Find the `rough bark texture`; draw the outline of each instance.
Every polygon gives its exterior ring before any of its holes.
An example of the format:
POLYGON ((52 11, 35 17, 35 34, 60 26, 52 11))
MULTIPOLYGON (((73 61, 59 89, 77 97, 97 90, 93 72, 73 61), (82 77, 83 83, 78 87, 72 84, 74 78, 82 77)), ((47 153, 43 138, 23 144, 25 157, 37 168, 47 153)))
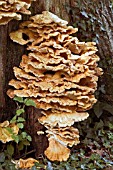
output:
MULTIPOLYGON (((11 41, 9 37, 9 33, 17 29, 19 24, 22 21, 11 21, 10 23, 4 26, 0 26, 0 110, 5 114, 1 114, 1 121, 6 118, 10 118, 13 112, 14 114, 15 110, 15 105, 13 101, 7 97, 6 92, 8 88, 8 81, 14 77, 13 72, 13 67, 19 65, 21 58, 22 55, 26 52, 24 47, 21 46, 11 41)), ((105 63, 106 64, 104 80, 106 83, 107 95, 104 96, 104 100, 108 100, 113 103, 113 84, 111 80, 111 68, 113 64, 111 63, 110 67, 108 67, 108 58, 112 57, 113 62, 113 15, 111 10, 109 6, 110 5, 108 0, 102 0, 100 1, 95 1, 93 8, 95 9, 95 13, 93 13, 97 20, 101 21, 104 25, 105 31, 101 31, 101 28, 99 28, 95 26, 95 30, 93 31, 99 35, 98 38, 99 55, 101 56, 101 60, 103 60, 103 64, 105 67, 105 63)), ((54 13, 63 19, 68 21, 72 24, 76 22, 75 18, 73 14, 79 15, 78 16, 78 17, 81 21, 80 14, 75 11, 74 11, 77 4, 78 0, 37 0, 36 1, 32 3, 31 11, 33 16, 34 14, 40 13, 45 10, 49 10, 49 11, 54 13)), ((36 155, 38 155, 42 153, 47 144, 47 143, 46 139, 42 136, 38 137, 36 133, 37 131, 43 129, 43 126, 39 124, 37 120, 41 112, 37 109, 32 108, 28 108, 27 113, 27 117, 26 115, 27 121, 26 126, 27 130, 31 135, 33 139, 33 145, 36 150, 36 155)), ((87 1, 84 5, 88 6, 89 4, 89 9, 92 8, 89 1, 87 1)), ((25 20, 30 17, 26 16, 23 16, 23 20, 25 20)), ((82 4, 84 2, 81 0, 82 4)), ((113 73, 113 68, 112 71, 113 73)))
POLYGON ((96 9, 97 15, 97 19, 98 19, 102 22, 104 27, 104 31, 101 31, 101 30, 97 28, 97 32, 99 36, 98 41, 100 42, 98 43, 99 55, 101 56, 102 66, 104 70, 104 75, 102 81, 102 82, 105 86, 106 95, 102 95, 102 100, 104 100, 110 102, 113 106, 113 80, 112 82, 113 76, 113 12, 110 7, 110 1, 104 0, 102 5, 102 3, 101 2, 99 8, 97 5, 96 9))

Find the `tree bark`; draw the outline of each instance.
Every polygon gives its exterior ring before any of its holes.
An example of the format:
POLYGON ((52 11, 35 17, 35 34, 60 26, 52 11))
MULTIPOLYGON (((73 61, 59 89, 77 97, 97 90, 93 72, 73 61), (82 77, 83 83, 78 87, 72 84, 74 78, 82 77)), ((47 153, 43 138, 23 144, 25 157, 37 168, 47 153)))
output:
MULTIPOLYGON (((84 3, 84 7, 88 8, 91 14, 92 7, 96 10, 92 14, 98 21, 103 23, 104 27, 104 31, 101 30, 101 26, 95 24, 94 31, 97 36, 98 40, 98 43, 99 55, 101 58, 103 65, 102 65, 104 69, 105 73, 102 82, 104 81, 106 86, 106 95, 104 95, 104 100, 110 101, 113 105, 113 84, 111 80, 111 72, 113 72, 112 65, 113 67, 113 29, 113 15, 111 10, 109 6, 110 6, 110 2, 107 0, 102 0, 98 1, 94 0, 93 6, 91 6, 90 1, 80 0, 37 0, 32 3, 31 9, 32 15, 38 14, 45 10, 47 10, 57 15, 63 19, 68 21, 71 25, 77 22, 77 18, 80 23, 81 21, 81 14, 80 9, 77 9, 77 6, 78 2, 83 3, 84 3), (109 66, 108 58, 110 59, 111 56, 112 61, 109 66)), ((10 23, 4 26, 0 26, 0 110, 5 114, 1 114, 1 120, 10 118, 15 111, 15 105, 13 101, 7 97, 6 92, 8 88, 8 82, 13 78, 14 78, 13 72, 13 68, 14 66, 18 66, 21 60, 21 56, 26 53, 25 52, 25 48, 22 46, 15 43, 11 41, 9 37, 9 33, 13 31, 18 29, 18 26, 21 21, 11 21, 10 23)), ((36 150, 36 155, 42 154, 44 150, 47 145, 47 140, 43 137, 45 136, 38 136, 36 132, 43 129, 43 126, 38 123, 38 118, 40 114, 40 111, 31 107, 27 109, 27 113, 26 128, 27 130, 31 135, 33 139, 33 145, 36 150)), ((30 16, 23 16, 23 20, 27 20, 30 16)), ((81 34, 78 34, 79 38, 81 38, 81 34)))

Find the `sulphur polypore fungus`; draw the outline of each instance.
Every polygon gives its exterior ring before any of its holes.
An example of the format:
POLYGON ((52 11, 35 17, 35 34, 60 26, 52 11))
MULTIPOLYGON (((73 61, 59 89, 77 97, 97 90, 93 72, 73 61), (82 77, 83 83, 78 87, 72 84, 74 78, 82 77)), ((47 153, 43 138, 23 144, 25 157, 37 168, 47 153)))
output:
POLYGON ((27 169, 25 168, 30 169, 36 164, 34 163, 39 162, 35 159, 31 158, 28 158, 26 159, 12 160, 13 161, 11 162, 15 164, 15 168, 18 169, 22 168, 20 169, 27 169))
MULTIPOLYGON (((78 130, 71 126, 76 122, 81 121, 86 119, 89 115, 86 111, 90 109, 96 101, 94 93, 97 87, 98 76, 102 74, 102 69, 98 67, 99 58, 96 54, 97 50, 95 42, 80 42, 77 37, 72 36, 71 34, 76 33, 78 29, 71 26, 67 26, 68 22, 63 20, 59 18, 55 15, 47 11, 42 12, 44 13, 33 16, 28 21, 21 23, 19 30, 11 33, 10 37, 13 41, 23 45, 27 44, 27 48, 30 52, 26 55, 22 55, 22 60, 19 67, 14 67, 14 73, 17 80, 13 79, 8 84, 16 89, 9 89, 7 93, 9 97, 14 98, 14 96, 27 97, 33 100, 36 104, 37 108, 42 109, 42 115, 39 119, 39 122, 47 128, 46 132, 49 142, 49 147, 46 149, 45 154, 49 160, 67 161, 70 153, 70 149, 66 147, 71 147, 79 143, 79 134, 78 130), (27 39, 24 39, 22 35, 26 35, 27 39)), ((42 132, 37 134, 43 134, 42 132)))
POLYGON ((26 14, 30 14, 32 13, 28 10, 27 10, 31 5, 31 1, 34 1, 32 0, 1 0, 0 3, 0 25, 4 25, 8 23, 10 20, 14 19, 19 20, 21 19, 21 15, 18 13, 26 14))
POLYGON ((19 131, 19 129, 17 125, 13 123, 9 123, 9 121, 5 120, 7 121, 5 121, 2 123, 0 123, 0 141, 3 143, 10 142, 8 141, 13 141, 14 139, 12 137, 13 133, 15 135, 17 135, 19 131), (8 130, 9 128, 12 132, 11 134, 8 130))

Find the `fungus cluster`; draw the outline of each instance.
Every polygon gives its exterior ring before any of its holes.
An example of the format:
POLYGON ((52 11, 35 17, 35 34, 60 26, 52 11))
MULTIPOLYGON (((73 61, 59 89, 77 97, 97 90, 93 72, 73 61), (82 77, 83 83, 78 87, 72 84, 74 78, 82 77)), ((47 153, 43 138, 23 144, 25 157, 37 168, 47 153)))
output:
POLYGON ((15 168, 18 169, 22 168, 23 169, 31 169, 35 164, 35 163, 39 162, 37 160, 32 158, 22 159, 21 158, 18 160, 13 160, 15 161, 11 160, 13 161, 11 162, 15 164, 15 168))
MULTIPOLYGON (((57 160, 58 161, 65 161, 68 159, 70 152, 68 146, 71 147, 79 143, 79 130, 71 126, 76 122, 81 121, 86 119, 89 115, 86 111, 90 109, 96 101, 94 93, 97 87, 98 76, 102 74, 102 69, 98 67, 99 57, 96 55, 97 49, 94 42, 80 42, 77 37, 70 35, 76 33, 78 29, 71 26, 67 26, 68 22, 63 20, 59 18, 55 15, 45 10, 43 13, 31 17, 29 21, 21 23, 19 30, 11 33, 10 37, 13 41, 18 43, 22 45, 27 45, 28 55, 23 55, 22 60, 19 67, 14 67, 14 74, 17 80, 13 79, 9 82, 9 86, 13 86, 13 89, 9 89, 7 93, 11 99, 15 97, 13 96, 27 97, 33 100, 36 104, 37 108, 42 109, 42 115, 39 119, 39 122, 44 125, 47 129, 46 131, 49 142, 49 147, 46 149, 45 154, 51 161, 57 160)), ((40 131, 39 134, 43 134, 40 131)))
POLYGON ((19 129, 17 125, 13 123, 9 123, 9 121, 5 120, 7 121, 5 121, 2 123, 0 123, 0 141, 3 143, 10 142, 8 141, 12 141, 15 139, 12 138, 12 134, 17 135, 19 131, 19 129), (11 132, 12 130, 12 133, 8 131, 9 128, 11 132))
POLYGON ((21 18, 21 14, 18 13, 26 14, 30 14, 32 13, 28 10, 27 10, 31 5, 31 1, 34 1, 32 0, 0 0, 0 25, 4 25, 8 23, 9 21, 13 19, 20 20, 21 18))

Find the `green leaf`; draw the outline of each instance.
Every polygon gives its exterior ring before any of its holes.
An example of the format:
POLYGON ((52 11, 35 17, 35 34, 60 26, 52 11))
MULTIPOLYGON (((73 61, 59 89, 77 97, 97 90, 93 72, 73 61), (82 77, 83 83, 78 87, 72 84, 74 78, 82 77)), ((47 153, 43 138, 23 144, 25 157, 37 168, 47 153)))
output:
POLYGON ((104 123, 100 118, 100 121, 99 122, 95 122, 94 131, 95 129, 95 131, 103 128, 104 124, 104 123))
POLYGON ((67 163, 65 164, 66 170, 70 170, 71 168, 69 164, 70 163, 67 163))
POLYGON ((24 140, 23 143, 24 145, 29 146, 30 144, 30 142, 26 140, 24 140))
POLYGON ((16 111, 16 115, 19 116, 26 111, 23 110, 25 109, 19 109, 16 111))
POLYGON ((18 147, 19 151, 23 150, 24 146, 23 142, 20 142, 18 145, 18 147))
POLYGON ((16 96, 12 99, 18 102, 23 103, 24 101, 22 97, 20 97, 16 96))
POLYGON ((110 105, 107 103, 103 103, 103 110, 105 110, 112 114, 113 116, 113 109, 112 105, 110 105))
POLYGON ((23 129, 24 125, 23 123, 17 123, 18 128, 23 129))
POLYGON ((18 169, 14 167, 16 166, 11 162, 10 162, 7 170, 15 170, 18 169))
POLYGON ((11 145, 7 145, 7 150, 8 154, 12 156, 14 153, 14 147, 10 144, 11 145))
MULTIPOLYGON (((35 162, 34 165, 35 167, 36 165, 37 169, 38 170, 42 168, 43 169, 44 167, 44 170, 46 166, 44 164, 37 162, 35 162)), ((50 170, 53 170, 53 167, 51 166, 50 170)))
POLYGON ((95 160, 95 164, 98 165, 99 168, 103 169, 105 167, 103 165, 96 161, 95 160))
POLYGON ((13 134, 13 130, 9 127, 4 128, 11 134, 13 134))
POLYGON ((99 100, 94 106, 94 108, 93 106, 95 114, 98 118, 102 115, 103 111, 104 110, 105 110, 112 114, 113 116, 113 109, 111 105, 107 103, 103 102, 99 102, 99 100))
POLYGON ((92 160, 99 160, 100 159, 100 155, 95 153, 93 153, 90 158, 92 160))
POLYGON ((27 138, 27 140, 31 142, 32 140, 31 136, 28 135, 27 138))
POLYGON ((22 134, 21 132, 22 138, 26 138, 27 134, 26 132, 22 132, 22 134))
POLYGON ((20 142, 19 141, 19 136, 18 135, 14 135, 14 133, 11 137, 13 138, 16 143, 20 142))
POLYGON ((1 152, 0 155, 0 163, 5 161, 5 156, 4 152, 1 152))
POLYGON ((24 122, 26 120, 24 118, 20 117, 18 117, 17 122, 24 122))
POLYGON ((108 132, 108 134, 107 134, 109 139, 113 140, 113 133, 112 132, 108 132))
POLYGON ((31 135, 30 137, 28 134, 27 139, 28 141, 32 141, 31 135))
POLYGON ((24 102, 26 106, 32 106, 36 107, 36 106, 35 102, 31 99, 25 99, 24 102))
POLYGON ((16 121, 17 116, 15 115, 10 121, 10 123, 15 123, 16 121))
POLYGON ((110 130, 113 130, 113 124, 109 123, 109 126, 110 130))
POLYGON ((94 112, 95 114, 98 118, 102 115, 103 111, 102 103, 98 101, 94 106, 93 109, 94 107, 94 112))

